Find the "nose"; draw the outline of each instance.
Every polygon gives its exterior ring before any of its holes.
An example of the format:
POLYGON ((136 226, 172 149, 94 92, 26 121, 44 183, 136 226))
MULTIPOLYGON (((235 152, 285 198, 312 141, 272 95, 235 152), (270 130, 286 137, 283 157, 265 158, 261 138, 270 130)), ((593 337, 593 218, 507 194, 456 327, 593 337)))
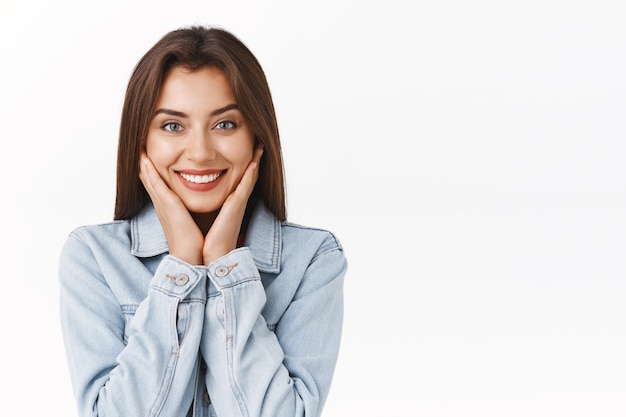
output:
POLYGON ((209 133, 202 129, 195 129, 189 134, 186 150, 186 155, 188 159, 198 164, 202 164, 214 160, 216 157, 216 152, 209 133))

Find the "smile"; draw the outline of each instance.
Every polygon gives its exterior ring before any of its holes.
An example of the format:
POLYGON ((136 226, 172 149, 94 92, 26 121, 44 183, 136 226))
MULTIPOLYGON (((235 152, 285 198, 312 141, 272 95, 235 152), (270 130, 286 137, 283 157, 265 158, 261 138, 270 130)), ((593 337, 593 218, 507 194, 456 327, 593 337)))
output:
POLYGON ((226 171, 222 171, 208 175, 195 175, 187 174, 179 171, 179 175, 187 181, 192 183, 199 184, 205 184, 210 183, 218 179, 226 171))

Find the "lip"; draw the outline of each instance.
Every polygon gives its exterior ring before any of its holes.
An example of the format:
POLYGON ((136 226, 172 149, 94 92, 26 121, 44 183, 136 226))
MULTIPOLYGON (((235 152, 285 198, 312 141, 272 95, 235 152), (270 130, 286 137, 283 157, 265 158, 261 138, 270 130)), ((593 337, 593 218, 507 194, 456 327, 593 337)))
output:
POLYGON ((214 169, 208 170, 198 170, 188 169, 190 170, 175 171, 178 178, 182 184, 184 186, 188 189, 193 191, 204 192, 211 190, 219 185, 220 182, 227 172, 227 170, 218 170, 214 169), (219 177, 213 181, 208 183, 195 183, 188 181, 180 175, 181 173, 191 175, 210 175, 218 173, 222 173, 219 177))

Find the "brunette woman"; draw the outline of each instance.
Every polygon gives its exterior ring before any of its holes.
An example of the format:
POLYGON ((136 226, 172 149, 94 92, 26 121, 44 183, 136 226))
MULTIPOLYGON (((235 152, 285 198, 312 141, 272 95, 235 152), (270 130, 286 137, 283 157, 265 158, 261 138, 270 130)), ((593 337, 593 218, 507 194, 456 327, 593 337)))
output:
POLYGON ((168 33, 142 57, 131 76, 123 108, 119 141, 115 217, 112 223, 81 227, 72 232, 63 248, 60 261, 61 319, 69 367, 80 416, 227 416, 319 416, 328 395, 340 345, 343 309, 342 287, 347 265, 341 245, 332 233, 287 222, 281 146, 271 95, 261 66, 244 44, 226 30, 191 26, 168 33))

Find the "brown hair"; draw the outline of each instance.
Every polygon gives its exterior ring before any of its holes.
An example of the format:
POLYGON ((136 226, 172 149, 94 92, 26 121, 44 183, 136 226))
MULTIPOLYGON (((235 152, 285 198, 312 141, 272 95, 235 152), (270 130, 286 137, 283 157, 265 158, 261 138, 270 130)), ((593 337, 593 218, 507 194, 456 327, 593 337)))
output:
POLYGON ((264 145, 264 152, 259 169, 259 177, 249 201, 249 207, 259 198, 281 220, 286 220, 284 174, 279 135, 275 112, 267 80, 258 61, 246 46, 232 34, 222 29, 193 26, 172 31, 159 40, 140 60, 133 71, 127 89, 122 112, 118 149, 116 196, 114 219, 129 219, 139 213, 150 200, 148 195, 139 178, 139 155, 145 144, 149 125, 153 117, 154 107, 166 75, 171 68, 181 66, 192 71, 205 67, 214 67, 223 71, 228 78, 239 109, 258 142, 264 145))

